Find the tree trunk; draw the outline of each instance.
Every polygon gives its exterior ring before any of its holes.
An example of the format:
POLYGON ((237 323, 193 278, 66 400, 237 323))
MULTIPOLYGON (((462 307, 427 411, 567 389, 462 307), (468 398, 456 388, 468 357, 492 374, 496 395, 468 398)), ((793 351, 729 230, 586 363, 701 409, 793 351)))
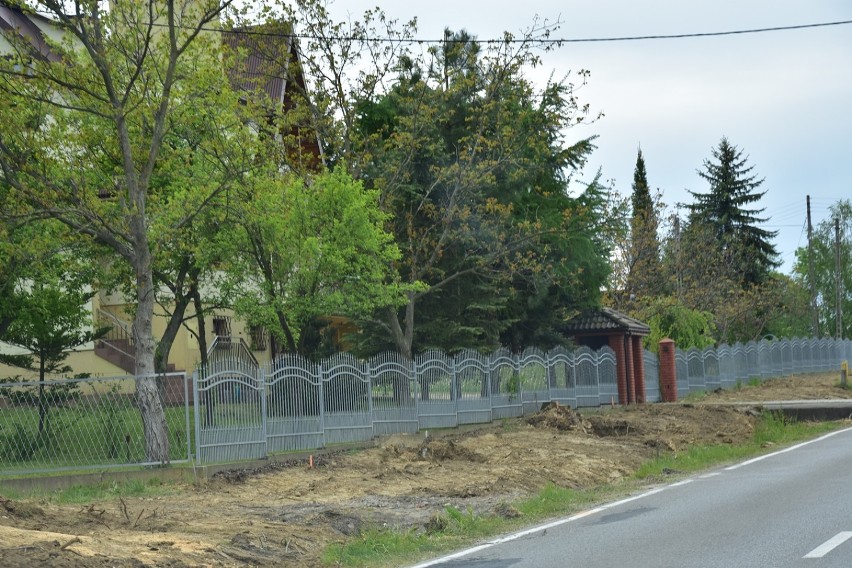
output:
POLYGON ((187 294, 179 295, 176 291, 175 296, 175 304, 170 318, 162 337, 157 345, 155 365, 158 373, 164 373, 168 371, 168 362, 171 348, 178 332, 183 322, 186 310, 192 298, 187 294))
MULTIPOLYGON (((409 360, 413 359, 413 335, 415 299, 413 294, 408 293, 408 302, 405 307, 404 329, 400 324, 396 308, 388 308, 386 313, 390 330, 399 353, 409 360)), ((407 378, 393 382, 393 399, 398 402, 410 399, 410 386, 407 378)), ((421 400, 429 400, 428 382, 422 379, 420 386, 421 390, 421 400)))
POLYGON ((392 338, 400 354, 409 359, 413 359, 413 338, 414 318, 415 298, 413 293, 408 293, 408 301, 405 306, 404 327, 400 323, 397 309, 392 307, 387 309, 386 313, 388 326, 391 332, 392 338))
POLYGON ((140 215, 134 215, 131 220, 131 231, 136 242, 134 248, 135 253, 134 266, 136 274, 137 308, 133 324, 133 332, 135 344, 137 401, 142 419, 145 448, 145 458, 147 462, 157 462, 164 464, 169 462, 169 448, 168 429, 163 405, 157 385, 155 370, 155 347, 152 324, 154 308, 154 289, 151 266, 151 258, 144 217, 140 215))

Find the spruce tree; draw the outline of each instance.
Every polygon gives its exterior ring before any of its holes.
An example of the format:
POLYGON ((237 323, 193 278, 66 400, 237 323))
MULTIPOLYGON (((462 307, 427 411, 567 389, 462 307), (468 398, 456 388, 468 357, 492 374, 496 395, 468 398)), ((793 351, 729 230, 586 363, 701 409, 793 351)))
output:
POLYGON ((705 159, 703 168, 697 173, 711 185, 708 193, 690 192, 696 202, 688 205, 690 225, 708 228, 717 245, 740 276, 742 285, 757 284, 765 280, 771 269, 779 265, 777 250, 771 240, 777 235, 777 231, 769 231, 759 226, 768 220, 759 216, 765 209, 749 208, 763 197, 767 191, 758 191, 765 180, 753 173, 754 166, 748 164, 748 156, 723 137, 718 146, 712 150, 713 159, 705 159))

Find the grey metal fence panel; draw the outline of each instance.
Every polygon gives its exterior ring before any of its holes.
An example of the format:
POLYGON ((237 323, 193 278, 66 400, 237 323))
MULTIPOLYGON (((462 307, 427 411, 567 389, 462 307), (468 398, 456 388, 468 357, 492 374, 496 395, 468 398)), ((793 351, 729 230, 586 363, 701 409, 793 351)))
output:
POLYGON ((719 356, 717 349, 710 347, 703 350, 702 354, 704 375, 705 387, 708 391, 712 391, 721 388, 721 376, 719 356))
POLYGON ((792 340, 782 340, 782 376, 790 376, 794 373, 793 362, 792 340))
POLYGON ((597 356, 595 352, 587 347, 581 347, 574 352, 574 376, 576 379, 575 387, 577 407, 595 407, 600 405, 600 399, 598 382, 597 361, 597 356))
POLYGON ((686 352, 689 392, 697 392, 707 390, 704 373, 704 365, 702 352, 696 348, 689 348, 686 352))
POLYGON ((750 342, 745 345, 745 350, 747 358, 747 364, 748 374, 746 378, 747 380, 751 380, 753 378, 759 378, 761 375, 759 356, 758 344, 754 342, 750 342))
POLYGON ((804 351, 801 339, 797 338, 790 341, 791 346, 792 364, 792 369, 794 373, 800 373, 805 372, 806 366, 804 351))
POLYGON ((576 408, 577 404, 574 369, 574 354, 563 347, 560 346, 548 352, 548 382, 550 394, 550 400, 576 408))
POLYGON ((805 364, 803 371, 809 373, 814 372, 815 368, 814 349, 815 341, 810 339, 802 339, 802 347, 804 356, 805 364))
POLYGON ((659 384, 659 361, 656 354, 645 349, 643 353, 645 372, 646 398, 646 402, 657 402, 661 401, 661 396, 659 384))
POLYGON ((359 360, 349 353, 338 353, 325 361, 320 366, 322 372, 324 415, 324 434, 326 444, 354 442, 370 440, 373 436, 371 383, 365 362, 359 360))
POLYGON ((677 386, 677 396, 679 400, 689 395, 690 387, 689 370, 687 358, 687 353, 676 348, 675 353, 676 378, 677 386))
POLYGON ((196 458, 202 463, 209 463, 261 458, 267 455, 265 412, 265 386, 257 368, 252 368, 226 361, 220 361, 209 365, 205 374, 196 379, 195 415, 197 423, 196 458))
POLYGON ((416 390, 416 383, 412 361, 395 352, 386 352, 372 358, 369 362, 369 373, 372 383, 373 427, 373 433, 378 436, 396 433, 415 433, 418 429, 416 390))
POLYGON ((518 358, 517 362, 519 371, 522 408, 522 414, 534 413, 540 409, 542 404, 550 401, 550 394, 548 375, 548 360, 544 352, 536 348, 527 348, 518 358))
POLYGON ((523 398, 521 392, 521 379, 518 358, 506 349, 500 348, 488 357, 490 366, 489 377, 491 392, 491 419, 498 419, 523 416, 523 398))
POLYGON ((833 368, 832 353, 832 348, 833 340, 829 338, 826 338, 821 341, 821 346, 820 350, 821 354, 821 365, 820 370, 823 371, 830 370, 833 368))
POLYGON ((267 446, 269 452, 276 452, 322 448, 325 444, 323 417, 324 404, 323 383, 318 365, 297 354, 285 354, 276 358, 264 373, 266 385, 267 409, 267 446))
POLYGON ((719 368, 719 379, 721 388, 726 389, 734 387, 736 384, 734 363, 735 364, 734 354, 731 346, 725 345, 721 345, 717 351, 719 368))
POLYGON ((732 348, 732 350, 734 361, 734 377, 736 382, 746 382, 749 378, 749 364, 748 351, 746 346, 740 343, 736 343, 732 348))
MULTIPOLYGON (((458 420, 460 424, 486 423, 492 421, 492 389, 497 390, 501 387, 499 383, 499 375, 508 371, 499 369, 507 363, 497 364, 498 385, 492 385, 491 376, 491 362, 489 357, 471 350, 465 350, 458 353, 454 358, 454 366, 458 392, 457 403, 458 420)), ((508 361, 509 373, 514 373, 514 362, 508 361)), ((504 397, 497 395, 502 405, 504 397)), ((510 375, 506 380, 512 380, 510 375)), ((507 388, 506 383, 501 386, 507 388)))
POLYGON ((773 377, 780 377, 784 375, 783 366, 783 345, 781 341, 777 340, 770 340, 769 344, 771 363, 771 368, 768 376, 773 377))
POLYGON ((762 340, 757 343, 758 363, 759 371, 758 375, 762 380, 772 376, 772 358, 770 341, 762 340))
POLYGON ((418 384, 418 421, 420 429, 455 427, 459 424, 457 410, 457 395, 458 389, 456 385, 454 365, 453 360, 441 351, 432 350, 416 355, 414 366, 418 384))
POLYGON ((616 358, 615 353, 610 347, 606 346, 597 351, 597 359, 599 400, 599 404, 605 405, 610 404, 617 403, 619 399, 618 394, 616 358))

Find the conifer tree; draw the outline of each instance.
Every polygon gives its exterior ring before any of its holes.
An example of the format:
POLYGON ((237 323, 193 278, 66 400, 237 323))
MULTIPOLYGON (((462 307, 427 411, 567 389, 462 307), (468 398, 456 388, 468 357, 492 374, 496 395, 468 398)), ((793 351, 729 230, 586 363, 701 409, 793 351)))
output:
POLYGON ((697 173, 711 185, 707 193, 690 192, 696 201, 687 206, 690 213, 689 222, 691 226, 709 228, 719 250, 725 253, 727 259, 739 274, 742 286, 764 282, 771 270, 779 265, 777 251, 772 241, 778 231, 769 231, 760 227, 767 219, 759 216, 765 209, 749 208, 764 196, 767 191, 758 191, 765 180, 753 173, 754 166, 748 164, 748 156, 723 137, 718 146, 712 150, 713 158, 705 160, 703 168, 697 173))
POLYGON ((640 147, 637 154, 631 200, 632 207, 631 234, 627 288, 629 304, 634 304, 651 295, 660 293, 661 272, 660 259, 660 243, 658 235, 658 217, 648 184, 644 158, 640 147))

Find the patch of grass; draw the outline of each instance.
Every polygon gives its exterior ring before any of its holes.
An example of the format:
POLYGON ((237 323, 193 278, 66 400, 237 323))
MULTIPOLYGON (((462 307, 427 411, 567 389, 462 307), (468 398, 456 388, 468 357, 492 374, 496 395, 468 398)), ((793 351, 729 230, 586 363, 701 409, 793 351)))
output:
POLYGON ((365 531, 361 536, 344 544, 334 544, 325 551, 324 562, 330 565, 353 567, 375 567, 396 566, 428 556, 433 556, 459 548, 483 538, 503 533, 547 519, 582 509, 616 492, 615 488, 601 488, 593 490, 578 490, 550 484, 532 497, 506 506, 519 512, 517 518, 507 518, 496 515, 479 515, 470 510, 464 511, 448 506, 444 513, 433 518, 424 529, 401 531, 386 529, 365 531))
POLYGON ((462 511, 453 507, 447 507, 444 513, 433 518, 423 530, 370 529, 362 533, 359 537, 344 544, 334 544, 326 549, 323 556, 323 561, 334 566, 363 567, 397 566, 406 561, 413 561, 427 554, 436 554, 457 548, 478 538, 495 534, 507 528, 507 520, 492 515, 482 516, 470 510, 462 511))
POLYGON ((89 503, 108 500, 119 497, 159 496, 171 494, 175 491, 173 486, 155 478, 120 481, 113 481, 90 485, 77 485, 64 489, 51 491, 39 490, 20 492, 5 487, 2 492, 5 497, 18 500, 25 499, 33 499, 42 500, 59 504, 68 504, 89 503))
POLYGON ((361 536, 344 544, 334 544, 325 549, 323 556, 323 562, 329 565, 351 567, 376 566, 388 566, 397 565, 401 561, 408 559, 414 559, 418 555, 429 553, 440 553, 443 549, 429 536, 424 533, 419 533, 413 530, 403 531, 372 529, 361 534, 361 536))
MULTIPOLYGON (((119 399, 94 407, 84 405, 51 408, 49 427, 38 434, 38 409, 30 406, 18 406, 5 409, 0 417, 0 469, 7 473, 47 470, 70 467, 133 463, 143 461, 145 456, 143 431, 140 413, 130 401, 119 399)), ((184 407, 166 407, 165 413, 169 431, 170 459, 174 461, 187 459, 187 437, 194 444, 194 428, 187 432, 184 407)), ((190 421, 194 417, 190 408, 190 421)))
POLYGON ((684 402, 695 402, 705 399, 708 393, 704 390, 700 390, 698 391, 692 391, 687 394, 684 398, 684 402))
POLYGON ((757 387, 761 385, 762 381, 760 377, 751 377, 748 381, 748 383, 747 383, 749 387, 757 387))
POLYGON ((576 510, 588 506, 601 498, 601 491, 579 490, 561 487, 550 484, 533 497, 515 504, 515 508, 525 517, 533 519, 543 519, 569 511, 576 510))

